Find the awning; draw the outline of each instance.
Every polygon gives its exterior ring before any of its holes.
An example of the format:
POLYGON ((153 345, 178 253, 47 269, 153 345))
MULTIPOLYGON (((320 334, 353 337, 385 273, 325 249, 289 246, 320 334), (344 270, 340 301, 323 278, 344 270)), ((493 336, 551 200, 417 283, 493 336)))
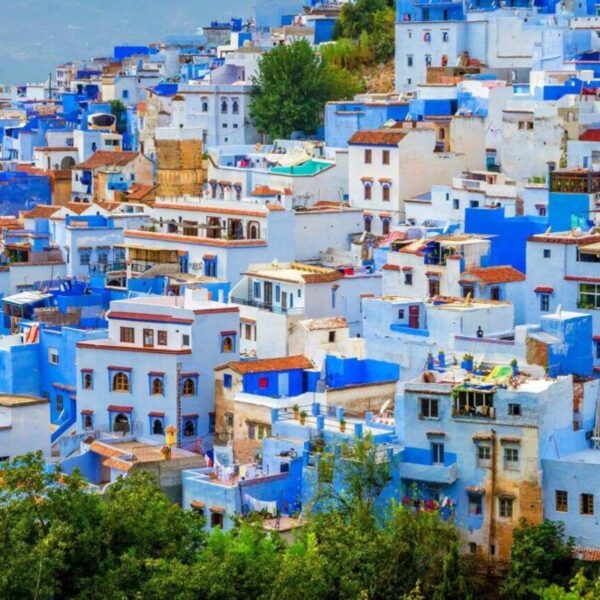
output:
POLYGON ((110 412, 128 413, 132 413, 133 411, 133 407, 129 406, 115 405, 109 405, 106 409, 110 412))
POLYGON ((587 245, 581 246, 579 248, 579 252, 582 253, 600 255, 600 242, 596 242, 587 245))
POLYGON ((221 513, 221 514, 225 513, 225 508, 218 506, 211 506, 209 510, 214 513, 221 513))
POLYGON ((534 289, 535 293, 544 293, 551 294, 555 291, 552 287, 546 286, 539 286, 534 289))

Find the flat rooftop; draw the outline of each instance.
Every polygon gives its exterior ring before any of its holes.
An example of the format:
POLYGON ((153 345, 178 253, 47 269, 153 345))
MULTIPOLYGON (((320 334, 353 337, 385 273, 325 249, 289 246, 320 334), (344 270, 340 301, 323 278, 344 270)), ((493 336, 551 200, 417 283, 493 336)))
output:
POLYGON ((35 396, 18 395, 6 394, 0 394, 0 406, 13 408, 14 407, 26 406, 38 404, 47 404, 50 402, 47 399, 35 396))

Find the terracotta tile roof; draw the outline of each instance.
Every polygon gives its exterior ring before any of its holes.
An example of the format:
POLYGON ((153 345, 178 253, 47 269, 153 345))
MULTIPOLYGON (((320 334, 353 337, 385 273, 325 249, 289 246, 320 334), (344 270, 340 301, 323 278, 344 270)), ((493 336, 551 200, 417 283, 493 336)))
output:
POLYGON ((400 271, 401 269, 402 268, 398 265, 392 264, 386 263, 388 264, 384 264, 382 268, 383 270, 394 271, 400 271))
POLYGON ((555 290, 551 287, 547 286, 539 286, 535 288, 534 292, 537 293, 553 293, 554 291, 555 290))
POLYGON ((133 464, 127 461, 117 458, 107 458, 102 461, 102 463, 104 466, 115 469, 120 471, 127 472, 133 467, 133 464))
POLYGON ((120 206, 121 206, 122 203, 118 202, 106 201, 102 201, 104 202, 100 202, 96 203, 96 205, 110 212, 111 212, 120 206))
POLYGON ((283 193, 279 190, 273 189, 266 185, 262 185, 254 188, 255 189, 251 192, 251 196, 258 197, 267 197, 276 196, 283 193))
POLYGON ((579 141, 587 141, 600 142, 600 129, 591 128, 582 133, 579 137, 579 141))
POLYGON ((338 280, 343 279, 343 275, 339 272, 335 270, 330 270, 332 271, 321 273, 307 273, 302 275, 303 280, 307 283, 322 283, 338 281, 338 280))
POLYGON ((480 267, 474 267, 469 269, 462 274, 462 276, 470 276, 477 279, 487 285, 492 284, 518 282, 525 281, 526 277, 524 274, 508 264, 504 266, 480 267))
POLYGON ((108 445, 101 442, 95 441, 90 446, 90 450, 102 456, 110 458, 113 457, 118 457, 122 455, 122 452, 108 445))
POLYGON ((137 152, 127 151, 97 151, 86 160, 74 166, 75 169, 84 169, 91 170, 107 166, 126 166, 139 155, 137 152))
POLYGON ((107 318, 112 319, 137 321, 146 322, 172 323, 175 324, 193 324, 193 319, 178 318, 167 314, 154 314, 138 313, 114 311, 110 310, 107 314, 107 318))
POLYGON ((155 186, 151 186, 137 183, 132 185, 130 189, 126 192, 126 195, 129 200, 140 200, 144 199, 148 195, 155 191, 155 186))
POLYGON ((50 205, 44 205, 38 204, 36 207, 26 212, 21 213, 22 218, 47 218, 51 216, 61 208, 60 206, 50 205))
POLYGON ((382 129, 380 130, 364 130, 355 132, 350 138, 348 143, 352 145, 373 145, 396 146, 402 141, 407 134, 403 131, 390 129, 388 130, 382 129))
POLYGON ((34 147, 34 151, 46 152, 50 152, 54 151, 59 152, 77 152, 77 149, 73 147, 65 146, 56 146, 54 147, 34 147))
POLYGON ((588 547, 576 546, 574 549, 574 555, 577 559, 587 561, 594 561, 592 562, 600 561, 600 548, 588 547))
POLYGON ((80 215, 88 209, 91 205, 90 203, 82 202, 70 202, 66 204, 67 208, 76 214, 80 215))
POLYGON ((237 361, 231 362, 216 368, 216 370, 221 370, 225 368, 229 368, 241 374, 257 373, 279 371, 297 369, 310 369, 314 367, 313 363, 309 359, 302 355, 268 359, 263 359, 248 361, 237 361))
POLYGON ((540 234, 529 237, 527 241, 537 243, 545 243, 569 245, 585 245, 600 242, 600 234, 582 235, 574 235, 570 232, 563 232, 565 233, 553 234, 540 234))

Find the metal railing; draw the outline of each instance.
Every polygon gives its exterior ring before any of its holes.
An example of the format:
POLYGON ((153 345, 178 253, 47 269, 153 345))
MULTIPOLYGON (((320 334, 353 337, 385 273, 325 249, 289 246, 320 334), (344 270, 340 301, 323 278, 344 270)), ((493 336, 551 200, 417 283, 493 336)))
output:
POLYGON ((305 311, 303 307, 285 307, 274 305, 271 303, 267 303, 252 299, 235 297, 233 297, 229 300, 233 303, 259 308, 260 309, 279 314, 301 314, 305 311))

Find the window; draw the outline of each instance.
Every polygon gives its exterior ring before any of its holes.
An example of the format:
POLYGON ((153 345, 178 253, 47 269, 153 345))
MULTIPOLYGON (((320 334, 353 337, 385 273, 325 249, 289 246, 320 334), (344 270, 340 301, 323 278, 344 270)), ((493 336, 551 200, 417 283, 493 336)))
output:
POLYGON ((413 60, 414 62, 413 55, 407 55, 407 67, 409 67, 409 68, 413 66, 413 60))
POLYGON ((561 512, 568 512, 568 495, 567 491, 561 490, 555 490, 555 507, 556 511, 561 512))
POLYGON ((64 398, 62 394, 57 394, 56 397, 56 412, 60 414, 64 409, 64 398))
POLYGON ((113 421, 112 432, 120 432, 124 434, 129 432, 130 428, 129 417, 122 413, 118 413, 115 417, 113 421))
POLYGON ((425 63, 426 67, 430 67, 432 63, 432 59, 431 55, 427 54, 425 56, 425 63))
POLYGON ((368 184, 364 186, 364 200, 371 200, 372 198, 372 186, 369 184, 368 184))
POLYGON ((98 263, 106 265, 108 262, 108 253, 105 251, 99 251, 98 254, 98 263))
POLYGON ((468 493, 468 515, 472 516, 482 515, 482 494, 476 494, 468 493))
POLYGON ((390 163, 390 151, 388 150, 383 150, 382 153, 382 164, 385 165, 389 165, 390 163))
POLYGON ((509 416, 521 416, 521 405, 519 404, 513 403, 509 403, 508 406, 508 412, 509 416))
POLYGON ((82 413, 83 427, 84 431, 89 431, 93 429, 93 419, 92 415, 88 412, 84 413, 82 413))
POLYGON ((406 271, 408 272, 404 272, 404 284, 407 285, 412 285, 413 283, 413 273, 410 271, 406 271))
POLYGON ((248 423, 248 438, 252 440, 257 438, 256 437, 256 427, 255 423, 249 422, 248 423))
POLYGON ((85 372, 83 373, 82 382, 82 386, 84 390, 89 390, 93 389, 93 374, 90 372, 85 372))
POLYGON ((230 374, 224 374, 223 381, 223 385, 225 388, 230 389, 232 386, 232 375, 230 374))
POLYGON ((157 333, 157 344, 160 346, 166 346, 168 343, 168 336, 167 331, 163 330, 158 330, 157 333))
POLYGON ((454 198, 453 201, 453 209, 458 210, 460 207, 460 201, 458 198, 454 198))
POLYGON ((500 301, 501 299, 501 288, 498 286, 492 286, 490 290, 490 298, 491 300, 500 301))
POLYGON ((382 222, 382 234, 384 235, 388 235, 390 230, 390 223, 389 219, 383 219, 382 222))
POLYGON ((477 448, 477 465, 480 467, 487 467, 491 466, 491 446, 486 444, 480 444, 477 448))
POLYGON ((194 437, 196 434, 196 426, 194 421, 190 419, 189 419, 184 422, 184 424, 183 433, 184 437, 194 437))
POLYGON ((57 349, 55 348, 48 348, 48 362, 53 365, 58 365, 59 363, 59 354, 57 349))
POLYGON ((253 294, 254 298, 261 298, 261 287, 260 282, 256 281, 255 281, 253 285, 253 294))
POLYGON ((338 285, 334 285, 331 289, 331 308, 334 309, 336 308, 336 297, 337 291, 339 287, 338 285))
POLYGON ((164 435, 164 426, 163 419, 161 418, 157 418, 153 420, 152 425, 152 434, 155 435, 164 435))
POLYGON ((130 386, 129 377, 126 373, 122 372, 118 372, 113 376, 112 383, 112 391, 121 392, 127 392, 130 390, 130 386))
POLYGON ((444 443, 435 442, 430 445, 431 447, 432 463, 435 465, 443 465, 444 461, 444 443))
POLYGON ((504 469, 519 469, 519 449, 512 447, 505 447, 504 450, 504 469))
POLYGON ((501 518, 512 519, 513 515, 513 505, 514 499, 510 497, 500 497, 499 502, 499 517, 501 518))
POLYGON ((540 311, 543 312, 549 312, 550 308, 550 298, 549 294, 540 294, 540 311))
POLYGON ((164 395, 164 385, 162 379, 158 377, 157 377, 152 380, 152 385, 151 389, 152 391, 152 395, 164 395))
POLYGON ((208 425, 209 429, 209 433, 214 433, 215 431, 215 414, 216 413, 213 412, 209 413, 209 421, 208 425))
POLYGON ((123 343, 134 343, 135 338, 134 337, 134 329, 130 327, 121 327, 120 330, 120 341, 123 343))
POLYGON ((469 553, 473 555, 477 553, 477 544, 474 542, 470 542, 469 545, 469 553))
POLYGON ((268 378, 266 377, 260 377, 258 381, 258 385, 259 389, 267 389, 268 385, 268 378))
POLYGON ((189 334, 183 334, 182 337, 182 346, 190 347, 190 338, 189 334))
POLYGON ((595 356, 596 360, 600 360, 600 341, 596 341, 594 342, 595 352, 595 356))
POLYGON ((369 233, 371 232, 372 222, 372 218, 370 217, 365 217, 364 220, 364 231, 369 233))
POLYGON ((183 385, 182 392, 184 396, 194 396, 196 393, 196 385, 194 379, 190 377, 184 379, 183 385))
POLYGON ((228 412, 226 413, 225 414, 225 425, 228 427, 233 427, 234 423, 234 417, 233 413, 229 412, 228 412))
POLYGON ((221 343, 223 353, 229 353, 234 352, 235 348, 234 337, 233 335, 227 335, 222 337, 222 345, 221 343))
POLYGON ((470 200, 469 203, 469 207, 472 208, 478 208, 479 206, 479 201, 477 200, 470 200))
POLYGON ((372 150, 370 149, 365 149, 364 152, 364 163, 367 164, 371 164, 372 160, 372 150))
POLYGON ((544 249, 543 252, 543 258, 551 258, 551 249, 544 249))
POLYGON ((390 199, 390 187, 386 185, 387 186, 383 186, 382 191, 382 197, 383 201, 389 201, 390 199))
POLYGON ((208 112, 208 99, 203 97, 201 101, 201 111, 205 113, 208 112))
POLYGON ((439 400, 430 398, 420 398, 420 418, 439 419, 439 400))
POLYGON ((429 296, 430 297, 435 297, 439 295, 440 293, 440 282, 438 278, 431 278, 428 280, 429 296))
POLYGON ((528 122, 527 125, 527 129, 529 130, 533 130, 534 128, 534 123, 532 122, 528 122))
POLYGON ((219 527, 223 528, 224 517, 222 513, 218 512, 211 512, 211 528, 219 527))
POLYGON ((143 346, 146 347, 153 347, 154 345, 154 330, 150 329, 144 329, 143 332, 143 346))
POLYGON ((579 295, 578 308, 591 309, 595 309, 600 308, 600 285, 596 284, 583 284, 579 284, 579 295))
POLYGON ((329 343, 334 343, 336 339, 336 332, 334 331, 329 331, 328 335, 328 339, 329 343))
POLYGON ((589 516, 594 515, 594 495, 589 493, 581 493, 580 496, 580 514, 589 516))
POLYGON ((448 42, 449 40, 449 32, 447 31, 443 31, 442 34, 442 41, 444 42, 448 42))
POLYGON ((226 100, 223 100, 221 103, 221 113, 223 114, 227 114, 228 110, 228 105, 226 100))

